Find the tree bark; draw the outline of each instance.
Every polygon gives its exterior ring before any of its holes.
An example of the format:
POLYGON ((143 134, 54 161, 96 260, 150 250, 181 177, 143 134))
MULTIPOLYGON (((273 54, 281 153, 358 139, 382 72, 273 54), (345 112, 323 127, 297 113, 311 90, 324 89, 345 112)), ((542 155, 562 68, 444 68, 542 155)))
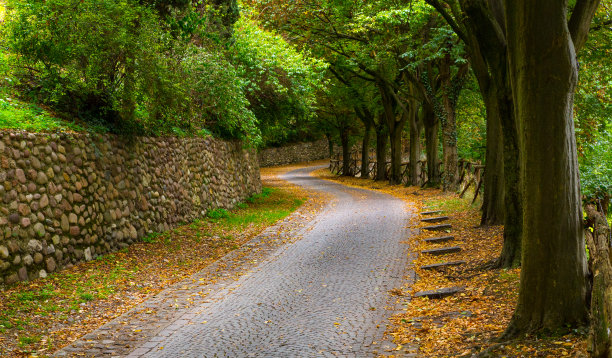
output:
POLYGON ((592 275, 591 312, 591 318, 587 349, 591 357, 602 358, 608 358, 612 357, 612 336, 609 334, 612 327, 612 265, 610 259, 609 239, 610 232, 610 228, 607 223, 605 216, 598 212, 594 205, 588 205, 585 209, 587 216, 587 230, 585 230, 586 241, 589 251, 589 269, 592 275))
POLYGON ((485 99, 486 115, 486 123, 487 129, 485 166, 483 198, 481 224, 482 226, 491 225, 500 225, 504 223, 504 192, 503 139, 498 109, 496 103, 496 98, 488 93, 485 99))
POLYGON ((444 191, 456 192, 459 188, 458 175, 457 131, 456 120, 456 103, 462 86, 463 78, 467 72, 467 66, 460 67, 455 75, 451 77, 451 61, 450 54, 447 54, 441 62, 439 66, 442 89, 442 99, 443 113, 439 114, 443 116, 442 121, 443 145, 443 158, 444 162, 443 187, 444 191))
MULTIPOLYGON (((500 197, 495 201, 489 196, 486 209, 491 213, 494 209, 496 216, 503 215, 504 221, 504 245, 498 261, 498 266, 508 268, 520 265, 521 257, 522 227, 522 211, 521 192, 519 186, 519 167, 520 153, 518 143, 518 132, 508 72, 508 64, 503 1, 499 0, 491 0, 487 3, 475 1, 461 3, 467 16, 465 38, 473 69, 485 102, 488 121, 493 120, 501 125, 502 143, 487 142, 489 151, 489 145, 503 145, 503 166, 499 163, 492 163, 492 158, 488 157, 485 179, 489 175, 503 177, 503 201, 500 197), (502 212, 499 205, 503 205, 502 212)), ((500 181, 492 178, 487 182, 490 192, 498 192, 500 181)))
POLYGON ((365 178, 365 179, 369 178, 369 169, 370 165, 369 158, 369 153, 371 136, 373 125, 373 123, 369 122, 364 122, 365 128, 363 137, 362 141, 361 160, 361 178, 365 178))
POLYGON ((388 137, 386 127, 383 123, 385 122, 381 119, 375 128, 376 130, 376 153, 377 167, 375 180, 379 181, 386 179, 386 157, 388 137))
POLYGON ((419 162, 421 155, 421 141, 420 141, 422 129, 422 121, 419 120, 418 112, 415 108, 413 115, 409 118, 410 122, 410 149, 409 170, 410 178, 408 183, 411 185, 416 186, 420 185, 419 178, 420 180, 420 171, 419 162))
POLYGON ((352 176, 351 163, 349 141, 349 131, 344 128, 341 132, 341 142, 343 159, 342 176, 352 176))
POLYGON ((325 134, 328 144, 328 150, 330 160, 332 157, 333 159, 334 152, 333 143, 331 134, 327 133, 325 134))
MULTIPOLYGON (((503 181, 504 187, 504 240, 502 250, 498 262, 498 267, 505 268, 517 267, 521 265, 521 261, 523 217, 523 205, 520 184, 520 153, 518 141, 518 131, 513 104, 509 87, 509 83, 505 80, 501 91, 498 91, 498 101, 499 116, 501 120, 503 136, 503 169, 504 177, 503 181)), ((506 71, 503 71, 504 77, 506 79, 506 71)))
POLYGON ((391 155, 391 172, 389 178, 390 184, 397 184, 401 183, 402 146, 401 138, 403 129, 407 119, 407 115, 404 111, 400 115, 396 115, 397 99, 395 99, 392 93, 393 89, 386 83, 382 81, 379 81, 378 85, 381 95, 384 117, 386 121, 389 132, 391 155))
POLYGON ((581 211, 577 160, 572 111, 577 74, 576 56, 567 23, 567 1, 541 0, 537 1, 506 1, 506 16, 509 66, 516 116, 520 133, 519 142, 521 155, 520 178, 524 204, 522 265, 518 304, 511 322, 504 335, 510 337, 533 331, 552 331, 585 324, 587 320, 586 287, 586 265, 583 235, 581 227, 581 211))
MULTIPOLYGON (((403 124, 405 123, 405 119, 397 122, 393 129, 394 130, 390 130, 390 138, 391 160, 391 172, 389 180, 390 184, 400 184, 402 180, 401 166, 402 164, 402 138, 403 124)), ((406 116, 405 114, 401 114, 402 117, 406 116)))
POLYGON ((445 122, 444 120, 442 131, 443 135, 443 161, 444 165, 443 184, 443 190, 446 191, 456 192, 459 188, 458 177, 458 163, 457 140, 456 124, 454 112, 452 113, 447 113, 445 122))
POLYGON ((441 178, 439 168, 438 148, 439 146, 439 120, 435 115, 433 108, 429 105, 425 105, 423 108, 423 120, 425 127, 426 150, 427 156, 427 176, 428 186, 437 187, 441 184, 441 178))

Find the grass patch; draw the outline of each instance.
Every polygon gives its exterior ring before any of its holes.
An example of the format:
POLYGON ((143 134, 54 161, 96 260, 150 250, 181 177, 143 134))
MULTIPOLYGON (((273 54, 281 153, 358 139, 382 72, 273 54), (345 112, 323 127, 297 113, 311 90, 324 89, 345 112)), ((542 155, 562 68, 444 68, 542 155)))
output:
POLYGON ((469 210, 472 206, 471 205, 471 200, 467 198, 460 198, 454 195, 450 195, 447 197, 437 198, 424 201, 424 207, 432 207, 432 210, 440 210, 448 212, 461 211, 469 210))
POLYGON ((229 213, 226 209, 220 208, 214 208, 216 209, 212 209, 207 212, 207 217, 213 219, 220 219, 227 218, 229 217, 229 213))
POLYGON ((262 201, 267 198, 277 190, 277 189, 269 187, 263 187, 261 193, 255 194, 250 197, 246 199, 247 202, 253 204, 259 202, 257 201, 262 201))
POLYGON ((0 95, 0 128, 5 129, 12 129, 25 130, 30 132, 53 131, 84 131, 82 127, 74 123, 67 122, 55 117, 49 112, 34 104, 21 101, 17 99, 0 95))
POLYGON ((81 302, 88 302, 94 300, 94 296, 90 293, 83 293, 79 295, 81 302))
POLYGON ((151 233, 144 237, 143 237, 142 241, 146 243, 155 243, 160 235, 159 233, 151 233))
POLYGON ((41 341, 41 336, 26 336, 22 337, 19 337, 19 340, 20 344, 22 347, 30 345, 41 341))
POLYGON ((264 187, 261 193, 254 195, 247 199, 244 205, 237 206, 237 209, 230 213, 222 209, 223 214, 209 215, 215 210, 211 210, 207 216, 219 225, 226 230, 238 230, 246 227, 250 225, 269 225, 287 216, 305 202, 305 198, 288 196, 286 192, 276 188, 264 187))

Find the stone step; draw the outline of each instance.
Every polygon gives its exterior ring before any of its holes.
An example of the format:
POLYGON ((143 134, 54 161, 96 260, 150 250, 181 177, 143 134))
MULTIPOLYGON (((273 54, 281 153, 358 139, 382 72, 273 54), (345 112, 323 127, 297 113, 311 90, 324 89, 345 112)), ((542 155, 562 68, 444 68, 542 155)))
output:
POLYGON ((455 246, 451 246, 453 247, 447 247, 434 249, 430 249, 421 251, 422 254, 438 255, 442 255, 452 253, 458 252, 462 250, 461 247, 455 246))
POLYGON ((442 210, 435 210, 433 211, 429 211, 421 212, 420 215, 432 215, 442 213, 442 210))
POLYGON ((466 263, 465 261, 450 261, 452 262, 447 262, 422 266, 421 265, 421 269, 428 270, 432 270, 444 268, 452 266, 457 266, 462 265, 466 263))
POLYGON ((465 286, 454 286, 450 287, 433 290, 417 292, 413 297, 426 297, 432 299, 439 299, 450 296, 465 290, 465 286))
POLYGON ((450 219, 449 218, 448 216, 440 216, 438 217, 434 217, 421 219, 422 222, 433 223, 445 221, 450 219))
POLYGON ((440 237, 436 237, 424 239, 425 242, 430 243, 440 243, 448 241, 454 240, 454 236, 442 236, 440 237))
POLYGON ((423 230, 436 231, 441 231, 449 229, 452 227, 450 224, 438 224, 440 225, 435 225, 424 227, 422 227, 423 230))

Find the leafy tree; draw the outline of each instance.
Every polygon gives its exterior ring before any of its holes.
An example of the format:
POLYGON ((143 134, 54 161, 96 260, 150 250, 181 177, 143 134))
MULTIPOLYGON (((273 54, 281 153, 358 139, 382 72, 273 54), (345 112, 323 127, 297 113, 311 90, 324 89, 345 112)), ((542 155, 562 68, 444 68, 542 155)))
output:
MULTIPOLYGON (((85 121, 103 125, 114 132, 141 133, 159 133, 171 131, 196 131, 205 126, 222 137, 239 138, 256 144, 260 141, 257 119, 247 95, 252 88, 251 78, 245 78, 244 62, 233 61, 239 56, 228 55, 237 14, 237 4, 231 1, 201 2, 193 8, 180 1, 145 2, 141 4, 133 0, 126 2, 59 0, 29 3, 19 0, 11 0, 11 15, 3 28, 3 45, 16 55, 12 65, 22 93, 32 94, 33 100, 43 102, 68 117, 78 117, 85 121), (160 21, 160 13, 167 21, 160 21)), ((298 72, 311 64, 296 68, 297 54, 288 57, 289 50, 278 38, 274 45, 282 54, 276 62, 270 64, 262 55, 263 47, 252 59, 259 62, 258 68, 269 73, 287 70, 293 72, 281 77, 295 81, 285 88, 291 109, 309 116, 314 106, 312 88, 318 84, 314 69, 306 75, 298 72)), ((235 48, 252 45, 243 36, 235 48)), ((277 95, 284 91, 278 86, 277 95)))
POLYGON ((244 17, 235 24, 234 41, 230 49, 232 61, 236 66, 239 76, 245 79, 247 99, 249 100, 251 109, 257 117, 262 132, 264 145, 276 145, 291 141, 303 140, 314 135, 312 126, 317 102, 316 94, 324 85, 324 75, 327 64, 306 53, 300 53, 278 35, 260 28, 254 20, 244 17))
POLYGON ((159 53, 164 53, 169 45, 164 36, 165 32, 154 12, 147 8, 132 2, 52 0, 44 2, 10 2, 11 13, 8 19, 3 37, 10 49, 20 55, 17 67, 25 84, 32 83, 31 87, 42 101, 86 120, 101 119, 116 128, 133 119, 138 110, 136 104, 141 98, 153 103, 163 96, 154 92, 159 89, 158 83, 173 83, 172 73, 167 69, 172 65, 159 53))

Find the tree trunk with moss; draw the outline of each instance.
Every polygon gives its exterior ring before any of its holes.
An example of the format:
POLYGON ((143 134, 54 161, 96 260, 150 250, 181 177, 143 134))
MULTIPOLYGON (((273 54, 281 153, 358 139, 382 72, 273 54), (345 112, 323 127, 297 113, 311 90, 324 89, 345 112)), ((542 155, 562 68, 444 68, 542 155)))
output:
POLYGON ((439 167, 439 135, 439 121, 430 105, 425 104, 423 108, 423 121, 425 129, 425 136, 427 160, 427 181, 429 186, 433 187, 437 187, 441 184, 441 179, 439 167))
POLYGON ((352 176, 353 174, 351 168, 350 152, 349 139, 349 132, 346 128, 340 132, 343 159, 342 174, 344 176, 352 176))
POLYGON ((520 181, 523 194, 523 236, 522 265, 518 304, 505 336, 514 337, 529 332, 551 332, 583 325, 588 321, 586 298, 586 262, 581 221, 581 205, 573 114, 573 98, 577 77, 576 55, 567 20, 567 2, 555 0, 525 1, 506 1, 506 12, 509 71, 519 132, 519 143, 521 156, 520 181))
POLYGON ((404 113, 396 114, 397 103, 390 91, 394 91, 385 83, 381 81, 378 85, 380 90, 383 107, 383 111, 389 133, 391 156, 391 171, 389 177, 390 184, 397 184, 401 183, 402 146, 402 132, 408 116, 404 113))
POLYGON ((376 175, 375 180, 379 181, 386 179, 386 159, 388 136, 388 132, 386 126, 382 123, 384 123, 384 119, 380 117, 379 122, 375 127, 376 135, 376 175))
POLYGON ((585 209, 587 216, 587 229, 585 233, 589 256, 589 269, 592 275, 592 280, 590 326, 590 330, 587 342, 587 348, 591 357, 602 358, 608 358, 612 357, 612 337, 610 333, 612 326, 612 267, 610 253, 610 229, 605 216, 598 212, 594 205, 588 205, 585 209))
POLYGON ((369 178, 369 169, 370 165, 369 156, 370 144, 371 136, 373 125, 371 124, 366 124, 362 141, 361 158, 361 178, 365 178, 365 179, 369 178))
POLYGON ((413 115, 409 118, 410 124, 410 150, 409 167, 410 181, 407 183, 414 186, 420 185, 420 171, 419 162, 421 155, 421 144, 422 122, 419 117, 418 112, 415 107, 413 115))
POLYGON ((361 159, 361 178, 369 178, 369 174, 370 162, 369 157, 370 143, 372 134, 375 124, 372 114, 369 110, 365 109, 355 108, 355 112, 364 125, 364 132, 362 140, 361 159))
POLYGON ((485 98, 486 106, 486 130, 487 134, 486 143, 485 172, 484 176, 482 212, 481 221, 481 226, 492 225, 502 225, 504 222, 504 165, 503 139, 500 120, 498 114, 496 103, 496 99, 490 95, 485 98))

